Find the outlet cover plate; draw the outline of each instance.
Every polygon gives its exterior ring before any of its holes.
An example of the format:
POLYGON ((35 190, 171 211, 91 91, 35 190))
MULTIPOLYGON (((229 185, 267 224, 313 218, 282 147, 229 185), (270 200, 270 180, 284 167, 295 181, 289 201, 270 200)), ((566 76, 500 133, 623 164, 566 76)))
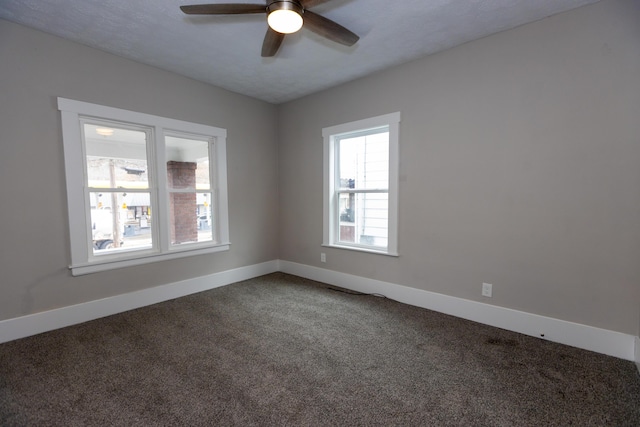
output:
POLYGON ((482 286, 482 296, 488 297, 492 297, 492 284, 487 283, 483 283, 482 286))

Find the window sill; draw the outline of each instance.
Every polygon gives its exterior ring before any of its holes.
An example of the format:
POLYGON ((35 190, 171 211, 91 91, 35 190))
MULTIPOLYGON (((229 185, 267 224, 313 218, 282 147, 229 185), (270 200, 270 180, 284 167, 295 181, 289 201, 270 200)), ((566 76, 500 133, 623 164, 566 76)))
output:
POLYGON ((85 264, 72 265, 69 267, 73 276, 78 276, 132 266, 141 265, 156 262, 182 258, 192 256, 211 253, 226 251, 230 249, 230 243, 226 243, 212 246, 196 248, 189 250, 182 250, 159 254, 146 254, 135 257, 131 256, 126 258, 116 259, 111 258, 102 260, 96 259, 85 264))
POLYGON ((363 247, 355 246, 344 245, 328 244, 322 244, 323 247, 327 247, 331 248, 348 250, 357 252, 361 252, 374 254, 387 256, 394 257, 399 257, 400 255, 396 252, 390 252, 363 247))

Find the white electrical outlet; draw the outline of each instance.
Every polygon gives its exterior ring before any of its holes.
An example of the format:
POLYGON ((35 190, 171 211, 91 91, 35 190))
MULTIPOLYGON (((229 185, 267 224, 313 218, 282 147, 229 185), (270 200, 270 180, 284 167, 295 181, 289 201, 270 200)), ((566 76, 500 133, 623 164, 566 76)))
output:
POLYGON ((324 263, 326 262, 326 255, 325 253, 321 253, 321 262, 324 263))
POLYGON ((488 297, 492 297, 492 284, 487 283, 483 283, 482 286, 482 296, 488 297))

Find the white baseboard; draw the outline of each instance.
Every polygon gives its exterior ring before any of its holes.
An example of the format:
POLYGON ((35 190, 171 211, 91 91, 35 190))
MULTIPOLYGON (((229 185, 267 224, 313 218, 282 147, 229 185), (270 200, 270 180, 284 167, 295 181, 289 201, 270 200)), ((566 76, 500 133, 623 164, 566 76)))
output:
POLYGON ((273 260, 266 262, 125 294, 11 319, 0 321, 0 343, 10 341, 173 299, 279 271, 365 293, 379 293, 397 301, 524 334, 548 340, 636 362, 640 371, 640 338, 621 333, 468 300, 380 281, 286 261, 273 260))
POLYGON ((635 362, 640 373, 640 337, 635 337, 635 362))
POLYGON ((634 338, 636 349, 639 345, 636 337, 626 334, 524 312, 394 284, 281 260, 280 271, 364 293, 378 293, 397 301, 512 331, 632 361, 636 361, 639 365, 640 350, 634 350, 634 338))
POLYGON ((254 265, 248 266, 200 277, 98 300, 11 319, 0 321, 0 343, 6 342, 115 314, 196 293, 279 271, 279 261, 276 260, 254 265))

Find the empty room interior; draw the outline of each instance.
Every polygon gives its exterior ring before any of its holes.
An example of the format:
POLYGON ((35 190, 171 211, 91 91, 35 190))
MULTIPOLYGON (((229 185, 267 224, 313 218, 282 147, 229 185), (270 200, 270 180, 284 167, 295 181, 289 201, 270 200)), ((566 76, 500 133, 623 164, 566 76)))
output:
POLYGON ((638 425, 640 421, 640 58, 640 2, 631 0, 465 2, 457 0, 394 2, 355 0, 265 2, 267 16, 291 8, 305 19, 302 29, 285 37, 269 27, 262 7, 218 17, 181 7, 184 1, 21 1, 0 2, 0 180, 2 184, 0 280, 0 425, 269 425, 638 425), (464 379, 462 367, 483 376, 464 379))

